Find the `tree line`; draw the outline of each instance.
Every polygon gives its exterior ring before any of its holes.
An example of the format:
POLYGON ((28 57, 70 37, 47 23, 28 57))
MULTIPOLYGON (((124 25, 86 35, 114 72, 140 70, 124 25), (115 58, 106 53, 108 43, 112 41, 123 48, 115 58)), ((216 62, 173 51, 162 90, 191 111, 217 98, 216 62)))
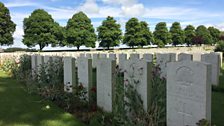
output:
MULTIPOLYGON (((67 25, 63 27, 58 24, 52 17, 49 13, 42 9, 35 9, 31 14, 31 15, 23 20, 23 27, 24 33, 22 41, 26 46, 31 47, 39 45, 40 50, 49 45, 53 47, 58 46, 64 46, 75 47, 79 50, 80 46, 93 47, 94 49, 96 41, 99 41, 99 46, 109 49, 111 47, 117 46, 121 43, 125 44, 131 47, 139 46, 141 47, 153 44, 158 45, 158 47, 163 47, 167 44, 171 44, 174 46, 181 44, 187 44, 188 46, 206 44, 216 44, 219 40, 223 40, 224 36, 224 33, 218 29, 214 27, 210 27, 206 28, 204 25, 200 25, 196 28, 192 25, 188 25, 182 30, 181 25, 178 21, 171 24, 173 25, 168 29, 166 22, 159 22, 156 26, 154 32, 150 31, 148 23, 144 21, 140 21, 136 18, 132 18, 127 21, 125 25, 125 31, 126 32, 122 33, 121 27, 113 17, 109 16, 104 20, 103 20, 101 25, 95 30, 91 22, 91 20, 85 13, 81 12, 76 13, 68 20, 67 25)), ((13 44, 13 38, 12 36, 16 26, 11 20, 10 14, 8 9, 0 1, 0 45, 8 45, 13 44)))

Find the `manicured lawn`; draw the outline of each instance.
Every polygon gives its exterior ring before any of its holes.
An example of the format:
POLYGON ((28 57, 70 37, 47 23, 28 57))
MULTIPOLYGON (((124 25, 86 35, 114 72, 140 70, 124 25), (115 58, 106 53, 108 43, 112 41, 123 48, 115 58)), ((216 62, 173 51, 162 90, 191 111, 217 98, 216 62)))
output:
POLYGON ((215 124, 217 126, 224 126, 224 92, 212 92, 212 124, 215 124))
POLYGON ((20 84, 16 81, 7 77, 6 75, 1 72, 0 73, 0 126, 79 126, 84 125, 78 121, 75 117, 70 114, 65 112, 61 109, 54 105, 50 102, 45 101, 41 101, 40 97, 28 94, 27 93, 23 88, 22 84, 20 84))
POLYGON ((212 96, 212 123, 216 125, 217 126, 224 126, 224 64, 223 62, 221 73, 222 71, 222 74, 219 79, 220 83, 219 81, 219 85, 214 91, 213 89, 212 96))

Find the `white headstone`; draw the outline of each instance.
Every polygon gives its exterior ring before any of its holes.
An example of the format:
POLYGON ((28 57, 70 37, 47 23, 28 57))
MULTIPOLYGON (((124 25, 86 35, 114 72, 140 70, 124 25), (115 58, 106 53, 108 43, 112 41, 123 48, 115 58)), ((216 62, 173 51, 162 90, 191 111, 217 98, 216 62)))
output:
POLYGON ((75 84, 76 82, 76 70, 75 63, 75 59, 70 57, 65 57, 63 58, 64 64, 64 91, 67 92, 72 92, 73 90, 73 86, 77 85, 75 84))
POLYGON ((85 58, 84 57, 86 56, 85 53, 80 53, 79 57, 85 58))
POLYGON ((196 126, 196 124, 199 120, 204 119, 208 119, 206 120, 211 121, 211 75, 210 77, 211 72, 211 68, 210 64, 208 64, 201 62, 186 61, 182 61, 180 62, 176 62, 168 63, 167 76, 167 126, 196 126))
POLYGON ((33 77, 35 73, 35 72, 37 69, 37 56, 36 55, 32 55, 31 57, 31 61, 32 73, 33 77))
POLYGON ((42 55, 38 55, 36 56, 37 58, 37 67, 39 71, 40 69, 44 63, 44 57, 42 55))
POLYGON ((211 73, 212 79, 211 77, 211 82, 213 85, 217 85, 219 84, 219 80, 220 66, 220 58, 219 54, 215 53, 210 53, 208 54, 203 54, 201 58, 201 61, 204 62, 211 64, 212 69, 211 73))
POLYGON ((222 52, 211 52, 212 54, 215 53, 213 54, 218 54, 220 57, 220 70, 222 67, 223 54, 222 52))
POLYGON ((149 54, 145 53, 144 55, 143 53, 143 59, 144 59, 150 62, 153 62, 153 54, 149 54))
POLYGON ((115 72, 116 66, 116 62, 114 60, 108 59, 99 59, 97 65, 97 105, 103 109, 104 110, 108 112, 112 112, 113 102, 113 94, 114 86, 116 82, 116 76, 115 72))
POLYGON ((140 55, 136 53, 132 53, 132 55, 131 53, 129 59, 136 60, 140 59, 140 55))
POLYGON ((87 58, 91 59, 92 57, 92 56, 89 52, 87 55, 86 53, 86 58, 87 58))
POLYGON ((103 53, 101 53, 100 55, 99 53, 99 58, 107 58, 107 54, 103 53))
POLYGON ((171 61, 172 62, 178 61, 177 60, 177 54, 175 53, 169 53, 171 61))
POLYGON ((92 59, 86 58, 79 58, 77 59, 78 73, 78 83, 83 85, 83 86, 87 91, 87 98, 89 101, 90 95, 91 92, 90 91, 93 86, 92 77, 92 59))
POLYGON ((138 93, 141 97, 141 99, 143 102, 143 107, 146 112, 148 110, 151 103, 151 99, 150 92, 152 88, 152 82, 151 84, 152 76, 152 63, 142 59, 137 59, 139 60, 129 60, 125 61, 124 81, 125 83, 126 84, 131 85, 136 89, 138 93))
POLYGON ((109 54, 109 58, 113 60, 116 60, 117 59, 116 54, 111 54, 113 53, 109 54))
POLYGON ((52 60, 52 57, 50 56, 44 56, 44 63, 46 64, 52 60))
POLYGON ((192 61, 193 59, 193 55, 191 54, 184 53, 180 53, 178 56, 178 61, 189 60, 187 61, 192 61))
POLYGON ((119 68, 120 72, 123 72, 125 67, 125 62, 127 59, 127 54, 121 54, 117 55, 119 56, 119 61, 118 65, 119 63, 119 68))
POLYGON ((92 55, 92 67, 95 68, 97 67, 97 62, 99 59, 99 54, 95 53, 93 54, 92 55))
POLYGON ((156 65, 160 65, 159 66, 161 70, 160 72, 161 72, 160 76, 166 78, 167 70, 167 63, 171 62, 175 62, 176 60, 176 55, 172 53, 173 54, 169 53, 157 53, 156 56, 156 65))

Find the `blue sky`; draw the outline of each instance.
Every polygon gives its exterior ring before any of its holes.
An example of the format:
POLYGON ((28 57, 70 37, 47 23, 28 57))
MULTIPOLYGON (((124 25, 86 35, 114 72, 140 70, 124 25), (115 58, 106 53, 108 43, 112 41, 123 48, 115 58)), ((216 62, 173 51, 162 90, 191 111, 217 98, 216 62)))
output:
MULTIPOLYGON (((157 23, 162 21, 167 22, 168 28, 175 21, 179 21, 184 29, 185 25, 191 24, 197 26, 202 24, 206 26, 213 26, 219 28, 220 30, 224 30, 224 11, 223 7, 224 3, 224 0, 1 0, 10 11, 13 21, 17 24, 16 31, 14 34, 14 44, 10 47, 26 47, 21 43, 23 32, 23 19, 31 14, 33 10, 40 8, 44 9, 59 23, 63 26, 65 26, 68 19, 72 17, 72 15, 79 11, 84 11, 91 19, 94 27, 98 27, 104 19, 108 16, 113 16, 121 25, 124 31, 125 22, 132 17, 136 17, 149 23, 150 30, 153 31, 157 23)), ((44 49, 50 49, 49 47, 44 49)))

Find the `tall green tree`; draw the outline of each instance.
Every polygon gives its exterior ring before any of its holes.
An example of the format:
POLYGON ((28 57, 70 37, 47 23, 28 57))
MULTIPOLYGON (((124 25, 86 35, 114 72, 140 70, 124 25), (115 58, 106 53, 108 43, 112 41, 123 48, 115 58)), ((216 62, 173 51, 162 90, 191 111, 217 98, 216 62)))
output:
POLYGON ((139 45, 140 39, 141 39, 140 32, 141 27, 137 18, 133 18, 129 19, 125 26, 125 32, 124 37, 123 44, 125 44, 132 47, 133 48, 135 46, 139 45))
POLYGON ((82 12, 77 12, 79 13, 74 14, 72 18, 68 20, 66 28, 66 39, 67 43, 66 44, 68 45, 77 47, 77 50, 79 50, 80 46, 85 45, 83 46, 95 48, 95 43, 97 39, 93 25, 92 26, 91 21, 87 16, 87 15, 82 12))
POLYGON ((160 45, 164 46, 166 44, 171 42, 171 36, 169 32, 165 22, 161 22, 157 24, 155 28, 155 31, 153 33, 155 41, 154 45, 155 44, 159 45, 157 46, 162 46, 160 45))
POLYGON ((220 37, 221 31, 218 29, 214 27, 208 27, 208 29, 212 37, 213 42, 212 43, 214 44, 218 42, 220 37))
POLYGON ((175 46, 179 44, 183 44, 184 42, 184 37, 185 39, 184 34, 184 33, 182 29, 181 30, 181 26, 179 22, 174 22, 171 27, 170 30, 171 37, 173 45, 175 46))
POLYGON ((220 35, 219 40, 223 40, 224 42, 224 31, 221 31, 220 35))
POLYGON ((151 41, 152 43, 153 41, 153 36, 149 29, 147 22, 143 21, 140 21, 136 18, 131 18, 131 20, 130 18, 126 24, 125 28, 125 33, 123 43, 128 45, 129 46, 133 47, 136 46, 142 46, 149 45, 151 41))
POLYGON ((16 25, 11 19, 10 13, 7 7, 6 8, 2 2, 0 2, 0 44, 3 45, 9 45, 13 44, 13 36, 14 30, 15 32, 16 25))
POLYGON ((29 47, 32 47, 38 44, 41 51, 42 49, 50 44, 54 45, 52 46, 58 45, 62 42, 63 38, 59 38, 59 36, 63 36, 62 29, 62 31, 59 31, 61 28, 58 23, 55 22, 51 15, 46 12, 45 10, 41 9, 37 9, 33 11, 29 17, 24 19, 23 23, 24 34, 22 42, 29 47))
POLYGON ((196 32, 196 38, 199 40, 201 40, 201 42, 199 41, 200 42, 195 44, 212 44, 212 37, 209 31, 204 25, 201 25, 197 27, 196 32))
POLYGON ((193 41, 196 35, 195 28, 195 27, 191 25, 187 25, 185 29, 184 28, 185 38, 185 42, 189 47, 192 43, 193 45, 193 41))
POLYGON ((120 28, 121 27, 120 24, 117 24, 115 19, 112 17, 108 16, 102 23, 102 25, 97 28, 98 34, 98 39, 100 42, 99 46, 102 47, 107 47, 108 50, 109 48, 110 47, 118 46, 119 45, 122 38, 122 32, 120 28))
POLYGON ((140 24, 141 29, 140 30, 140 40, 139 45, 141 46, 148 45, 151 43, 149 42, 154 42, 153 36, 148 26, 147 22, 143 21, 141 21, 140 24))

